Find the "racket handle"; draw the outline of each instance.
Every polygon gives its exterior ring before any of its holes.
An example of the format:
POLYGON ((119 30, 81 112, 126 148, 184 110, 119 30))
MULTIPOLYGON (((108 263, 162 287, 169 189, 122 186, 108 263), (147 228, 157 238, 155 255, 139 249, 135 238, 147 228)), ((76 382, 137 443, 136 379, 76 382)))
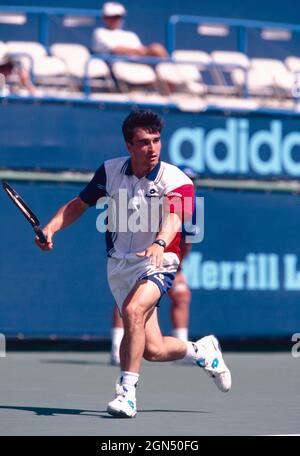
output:
POLYGON ((38 238, 42 244, 47 244, 47 239, 40 227, 34 227, 34 230, 38 238))

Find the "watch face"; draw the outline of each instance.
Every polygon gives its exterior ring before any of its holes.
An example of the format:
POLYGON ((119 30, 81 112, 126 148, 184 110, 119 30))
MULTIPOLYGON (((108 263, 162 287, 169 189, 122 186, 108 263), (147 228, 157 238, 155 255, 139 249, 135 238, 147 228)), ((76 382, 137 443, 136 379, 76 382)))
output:
POLYGON ((165 241, 164 241, 160 239, 153 242, 156 243, 164 248, 166 247, 166 245, 165 241))

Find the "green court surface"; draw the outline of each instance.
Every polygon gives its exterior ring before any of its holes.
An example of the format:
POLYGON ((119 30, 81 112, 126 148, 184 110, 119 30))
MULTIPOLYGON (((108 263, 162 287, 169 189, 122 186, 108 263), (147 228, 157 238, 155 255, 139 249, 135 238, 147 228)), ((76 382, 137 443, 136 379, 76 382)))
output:
POLYGON ((224 357, 232 372, 233 382, 232 392, 220 393, 210 378, 199 367, 177 365, 173 363, 143 363, 138 390, 138 416, 134 419, 116 419, 106 414, 106 404, 113 398, 115 381, 118 374, 118 368, 109 366, 109 353, 55 352, 8 352, 6 358, 0 358, 0 435, 57 436, 148 436, 264 435, 299 434, 300 396, 299 380, 300 368, 300 358, 293 358, 291 353, 225 353, 224 357))

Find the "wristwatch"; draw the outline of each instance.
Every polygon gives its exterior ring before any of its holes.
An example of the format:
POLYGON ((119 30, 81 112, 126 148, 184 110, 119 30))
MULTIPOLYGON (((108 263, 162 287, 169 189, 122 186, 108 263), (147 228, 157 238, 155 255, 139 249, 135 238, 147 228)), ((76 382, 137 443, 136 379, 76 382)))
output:
POLYGON ((166 246, 166 242, 164 240, 160 239, 156 239, 153 243, 153 244, 157 244, 164 248, 165 250, 166 246))

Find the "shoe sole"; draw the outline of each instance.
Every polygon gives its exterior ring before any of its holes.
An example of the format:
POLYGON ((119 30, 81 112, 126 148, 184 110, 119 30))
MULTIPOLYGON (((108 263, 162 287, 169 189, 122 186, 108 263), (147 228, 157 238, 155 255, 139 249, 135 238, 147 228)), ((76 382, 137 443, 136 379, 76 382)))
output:
POLYGON ((126 413, 121 410, 117 410, 108 406, 107 409, 107 413, 108 413, 113 416, 119 418, 135 418, 135 417, 137 413, 136 411, 135 414, 131 415, 127 415, 126 413))
MULTIPOLYGON (((225 365, 230 376, 230 387, 228 388, 220 387, 220 385, 218 382, 216 375, 209 371, 205 370, 205 371, 210 378, 212 378, 215 384, 220 391, 225 393, 230 391, 231 389, 231 373, 230 371, 223 360, 223 361, 225 365)), ((218 340, 215 336, 213 336, 211 337, 212 343, 216 351, 219 352, 222 358, 223 359, 223 356, 220 344, 218 340)))

